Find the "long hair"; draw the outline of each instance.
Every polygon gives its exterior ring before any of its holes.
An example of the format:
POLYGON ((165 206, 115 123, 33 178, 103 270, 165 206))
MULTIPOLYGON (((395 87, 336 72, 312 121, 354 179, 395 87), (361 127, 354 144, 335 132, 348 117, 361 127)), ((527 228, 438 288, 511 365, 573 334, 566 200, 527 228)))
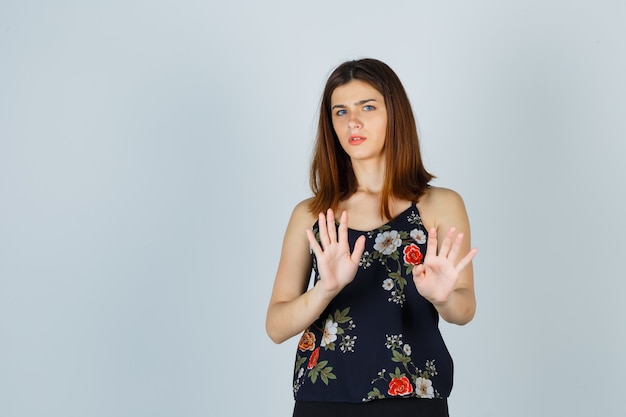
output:
POLYGON ((332 123, 331 104, 331 96, 335 89, 353 80, 360 80, 369 84, 381 93, 384 98, 387 114, 387 124, 384 148, 385 162, 385 173, 380 205, 380 212, 383 218, 391 219, 390 201, 393 197, 417 202, 424 193, 434 176, 425 170, 422 161, 416 123, 408 97, 397 75, 387 64, 374 59, 362 59, 345 62, 335 69, 328 78, 322 97, 319 115, 318 130, 310 170, 310 186, 314 196, 309 207, 310 211, 315 214, 330 208, 336 209, 339 203, 356 192, 358 184, 349 157, 340 144, 332 123))

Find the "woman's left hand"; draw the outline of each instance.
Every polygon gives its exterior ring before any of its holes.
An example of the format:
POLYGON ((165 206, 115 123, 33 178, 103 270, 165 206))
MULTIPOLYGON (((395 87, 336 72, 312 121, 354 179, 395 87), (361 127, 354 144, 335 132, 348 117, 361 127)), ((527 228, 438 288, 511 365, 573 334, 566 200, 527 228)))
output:
POLYGON ((423 263, 414 267, 412 271, 414 282, 419 293, 436 306, 445 304, 457 286, 461 271, 472 261, 477 251, 476 247, 469 251, 459 262, 455 264, 460 251, 463 238, 462 232, 457 234, 455 228, 451 227, 446 234, 438 252, 437 249, 437 229, 432 227, 429 232, 426 254, 423 263))

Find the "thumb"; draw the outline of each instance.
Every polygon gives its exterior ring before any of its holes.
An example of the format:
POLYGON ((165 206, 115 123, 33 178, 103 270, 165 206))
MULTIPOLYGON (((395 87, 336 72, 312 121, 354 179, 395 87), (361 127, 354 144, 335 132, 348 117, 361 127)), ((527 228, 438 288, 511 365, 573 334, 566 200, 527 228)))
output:
POLYGON ((361 235, 357 240, 353 249, 351 256, 352 261, 356 263, 360 261, 365 249, 365 243, 366 239, 364 235, 361 235))
POLYGON ((419 285, 425 278, 425 268, 423 264, 415 265, 412 271, 414 281, 416 285, 419 285))

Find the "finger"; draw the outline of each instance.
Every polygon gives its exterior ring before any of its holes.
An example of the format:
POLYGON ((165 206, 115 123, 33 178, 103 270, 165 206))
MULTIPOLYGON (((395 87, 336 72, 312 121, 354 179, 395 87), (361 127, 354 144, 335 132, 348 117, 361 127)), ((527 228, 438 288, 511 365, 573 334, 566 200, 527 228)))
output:
POLYGON ((451 261, 455 261, 459 255, 461 249, 461 245, 464 237, 464 233, 459 233, 454 240, 454 243, 448 255, 448 257, 451 261))
POLYGON ((425 273, 425 268, 424 264, 417 264, 419 265, 415 265, 412 270, 412 273, 414 277, 418 276, 424 273, 425 273))
POLYGON ((324 214, 320 212, 318 221, 319 231, 319 237, 321 244, 322 248, 326 248, 329 246, 330 242, 328 234, 326 218, 324 214))
POLYGON ((424 262, 428 259, 437 255, 437 234, 436 227, 435 229, 434 227, 429 230, 427 238, 427 242, 426 253, 425 257, 424 262))
POLYGON ((329 208, 327 212, 326 220, 327 224, 328 236, 330 243, 334 243, 337 242, 337 233, 335 219, 333 210, 329 208))
POLYGON ((312 230, 313 229, 306 229, 307 237, 310 244, 311 248, 315 254, 317 256, 321 255, 323 251, 314 234, 312 230))
POLYGON ((477 248, 474 248, 457 264, 456 268, 458 272, 461 272, 466 266, 470 264, 474 258, 478 250, 477 248))
POLYGON ((414 267, 412 272, 413 276, 413 280, 417 288, 422 284, 425 279, 426 275, 425 274, 425 268, 423 264, 421 264, 414 267))
POLYGON ((351 259, 355 264, 359 263, 364 252, 366 239, 364 235, 363 235, 359 237, 355 243, 353 251, 351 255, 351 259))
POLYGON ((347 220, 347 212, 343 211, 340 218, 340 221, 338 229, 338 242, 341 243, 345 243, 347 244, 348 233, 347 220))
POLYGON ((450 248, 455 232, 455 228, 451 227, 446 233, 438 252, 440 256, 448 257, 449 256, 450 248))

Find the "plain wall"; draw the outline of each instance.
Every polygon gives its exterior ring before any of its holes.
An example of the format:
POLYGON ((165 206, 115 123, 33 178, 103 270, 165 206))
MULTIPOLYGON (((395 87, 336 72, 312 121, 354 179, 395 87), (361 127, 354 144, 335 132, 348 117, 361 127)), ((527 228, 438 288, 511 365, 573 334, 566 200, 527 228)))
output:
POLYGON ((297 337, 277 346, 265 335, 264 320, 284 231, 293 205, 310 195, 307 173, 319 99, 325 78, 334 67, 345 60, 372 56, 388 63, 403 80, 418 118, 426 167, 438 176, 434 184, 454 189, 464 197, 472 225, 473 244, 480 248, 475 267, 478 313, 467 327, 441 325, 457 367, 450 405, 452 416, 625 416, 624 268, 626 117, 626 6, 620 1, 368 1, 114 1, 5 1, 0 4, 0 414, 4 417, 58 416, 289 416, 292 408, 291 379, 297 337))

